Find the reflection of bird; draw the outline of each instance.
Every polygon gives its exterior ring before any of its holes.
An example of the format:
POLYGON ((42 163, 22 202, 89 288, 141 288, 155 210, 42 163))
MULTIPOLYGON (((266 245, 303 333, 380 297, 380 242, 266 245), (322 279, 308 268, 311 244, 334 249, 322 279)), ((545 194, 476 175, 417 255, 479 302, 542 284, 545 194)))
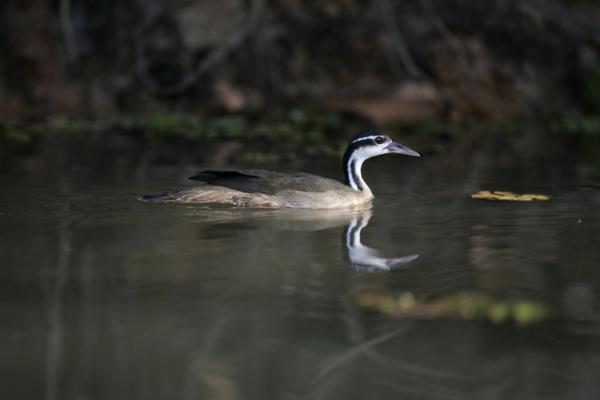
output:
POLYGON ((202 240, 216 239, 235 236, 241 232, 256 231, 290 231, 313 232, 346 226, 341 235, 342 248, 345 261, 354 270, 360 272, 370 272, 387 271, 406 264, 417 258, 419 254, 396 258, 388 258, 380 257, 376 249, 363 245, 361 239, 361 232, 367 227, 373 211, 369 209, 317 209, 309 211, 288 208, 272 209, 259 209, 243 210, 231 208, 223 208, 185 207, 177 210, 184 213, 185 219, 198 222, 199 236, 202 240))
POLYGON ((354 207, 366 204, 373 198, 373 194, 363 179, 361 173, 362 164, 366 160, 376 156, 393 153, 419 157, 418 153, 403 145, 395 142, 385 135, 372 130, 368 130, 359 133, 352 138, 344 154, 343 163, 345 182, 341 183, 334 180, 306 173, 286 173, 263 170, 247 170, 205 171, 189 178, 204 183, 204 185, 176 192, 142 196, 141 200, 147 201, 193 203, 212 203, 251 207, 296 208, 323 209, 354 207))
POLYGON ((368 224, 370 218, 370 214, 365 214, 359 218, 353 218, 345 229, 344 236, 346 254, 351 267, 357 271, 364 272, 387 271, 405 265, 419 257, 418 254, 395 258, 388 258, 380 257, 376 249, 363 245, 361 241, 361 232, 368 224))

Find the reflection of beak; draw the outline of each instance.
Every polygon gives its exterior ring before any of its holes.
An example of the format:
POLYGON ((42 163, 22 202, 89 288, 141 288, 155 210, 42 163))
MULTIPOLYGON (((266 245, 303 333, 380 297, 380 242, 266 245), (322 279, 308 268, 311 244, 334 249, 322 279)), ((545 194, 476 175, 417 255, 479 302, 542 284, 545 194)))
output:
POLYGON ((420 154, 406 146, 396 142, 392 142, 387 146, 385 148, 386 150, 391 153, 395 153, 407 155, 409 156, 420 157, 420 154))

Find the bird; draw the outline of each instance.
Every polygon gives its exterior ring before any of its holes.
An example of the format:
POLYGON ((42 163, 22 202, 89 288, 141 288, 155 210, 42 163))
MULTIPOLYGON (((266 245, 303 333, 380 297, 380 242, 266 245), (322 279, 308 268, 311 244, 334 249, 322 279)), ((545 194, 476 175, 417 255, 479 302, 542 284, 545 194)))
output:
POLYGON ((400 154, 420 158, 420 154, 404 145, 394 141, 387 135, 376 130, 368 129, 358 133, 351 138, 342 159, 344 178, 344 183, 335 180, 311 174, 299 172, 281 172, 257 169, 227 170, 206 170, 188 178, 202 183, 202 185, 179 191, 145 195, 140 198, 141 201, 207 204, 222 204, 238 207, 318 209, 359 208, 369 206, 374 197, 371 190, 364 180, 361 172, 364 161, 377 156, 389 154, 400 154))

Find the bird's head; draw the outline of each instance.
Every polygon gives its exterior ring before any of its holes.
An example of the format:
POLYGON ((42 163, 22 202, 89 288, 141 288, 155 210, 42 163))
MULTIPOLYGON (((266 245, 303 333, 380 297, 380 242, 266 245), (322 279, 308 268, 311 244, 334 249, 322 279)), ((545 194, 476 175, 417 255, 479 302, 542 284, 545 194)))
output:
POLYGON ((360 159, 365 160, 376 156, 388 154, 401 154, 411 156, 419 157, 420 154, 406 146, 392 140, 391 138, 384 134, 374 130, 365 130, 355 135, 350 141, 348 146, 347 155, 351 155, 360 159))

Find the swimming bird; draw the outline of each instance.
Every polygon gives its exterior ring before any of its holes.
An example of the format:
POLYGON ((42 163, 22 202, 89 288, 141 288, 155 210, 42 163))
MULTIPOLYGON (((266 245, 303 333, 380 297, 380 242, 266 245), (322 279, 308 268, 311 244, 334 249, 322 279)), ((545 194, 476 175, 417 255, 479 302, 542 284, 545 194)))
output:
POLYGON ((400 154, 419 157, 417 152, 391 139, 386 135, 374 130, 365 130, 352 137, 343 156, 344 183, 307 173, 288 173, 256 169, 236 170, 211 170, 203 171, 189 178, 204 183, 200 186, 175 192, 146 195, 139 198, 144 201, 212 204, 226 204, 243 207, 293 208, 315 209, 359 208, 369 204, 374 197, 371 190, 364 180, 361 173, 363 162, 370 158, 387 154, 400 154))

